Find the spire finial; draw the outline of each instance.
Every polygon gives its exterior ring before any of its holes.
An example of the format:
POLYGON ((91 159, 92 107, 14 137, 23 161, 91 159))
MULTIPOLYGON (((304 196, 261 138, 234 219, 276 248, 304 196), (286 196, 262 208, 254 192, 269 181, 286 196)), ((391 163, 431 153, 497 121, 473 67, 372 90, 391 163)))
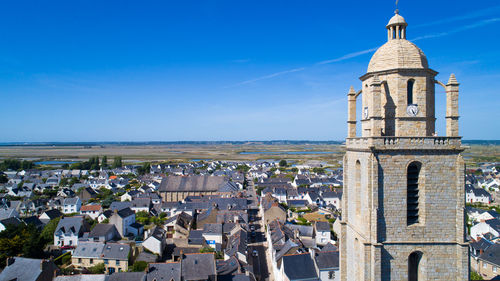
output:
POLYGON ((398 6, 399 0, 396 0, 395 6, 396 4, 395 14, 398 14, 399 13, 398 6))

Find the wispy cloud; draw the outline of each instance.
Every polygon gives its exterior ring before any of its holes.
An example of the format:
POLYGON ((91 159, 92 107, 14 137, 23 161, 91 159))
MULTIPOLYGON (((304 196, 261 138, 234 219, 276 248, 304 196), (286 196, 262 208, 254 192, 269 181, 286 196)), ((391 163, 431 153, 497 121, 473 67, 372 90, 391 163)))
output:
POLYGON ((450 23, 458 21, 471 19, 486 16, 492 14, 497 14, 500 10, 500 6, 494 6, 496 7, 492 7, 472 12, 468 14, 457 16, 426 23, 414 25, 412 25, 412 28, 418 28, 431 26, 450 23))
POLYGON ((264 80, 272 78, 286 74, 302 71, 306 69, 305 67, 299 67, 301 68, 296 68, 279 72, 274 73, 264 76, 259 77, 254 79, 243 81, 239 83, 233 84, 235 85, 227 86, 226 88, 238 86, 253 83, 262 80, 264 80))
MULTIPOLYGON (((473 24, 466 25, 447 31, 436 33, 429 34, 410 39, 410 41, 417 41, 426 39, 442 37, 463 31, 487 25, 495 23, 500 22, 500 17, 497 17, 479 21, 473 24)), ((301 67, 288 70, 278 72, 264 76, 253 79, 248 80, 225 87, 227 88, 249 84, 259 81, 269 79, 288 74, 296 72, 303 71, 309 67, 301 67)), ((321 61, 314 64, 312 66, 328 64, 342 61, 363 55, 369 53, 373 52, 379 48, 377 47, 373 48, 367 49, 366 50, 358 51, 346 54, 337 58, 321 61)), ((441 22, 448 22, 455 21, 461 19, 467 19, 472 17, 472 14, 464 16, 452 18, 440 21, 441 22)), ((433 25, 439 23, 437 22, 425 24, 428 25, 433 25)), ((474 18, 479 14, 479 10, 477 13, 474 13, 474 18)), ((499 6, 495 8, 500 8, 499 6)))
POLYGON ((347 54, 337 58, 328 60, 321 61, 316 63, 315 65, 320 65, 327 64, 331 63, 338 62, 352 58, 359 56, 364 54, 373 52, 379 48, 377 46, 376 48, 372 48, 364 50, 351 53, 347 54))
POLYGON ((456 33, 467 30, 487 25, 495 23, 500 21, 500 18, 493 18, 489 19, 483 20, 473 24, 467 25, 448 31, 430 34, 417 37, 410 40, 411 41, 416 41, 425 39, 441 37, 456 33))

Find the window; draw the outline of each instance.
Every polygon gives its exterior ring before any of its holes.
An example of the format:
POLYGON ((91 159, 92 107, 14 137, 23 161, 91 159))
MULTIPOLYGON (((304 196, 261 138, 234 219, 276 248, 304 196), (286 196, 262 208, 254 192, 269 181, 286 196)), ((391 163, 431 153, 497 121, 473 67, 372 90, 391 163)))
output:
POLYGON ((483 268, 486 269, 487 267, 487 265, 484 261, 483 263, 483 268))
POLYGON ((410 79, 409 81, 408 79, 407 90, 407 105, 414 104, 413 97, 413 92, 414 80, 410 79))
POLYGON ((93 259, 90 259, 89 262, 91 264, 93 264, 93 259))
POLYGON ((357 160, 355 166, 355 190, 354 194, 355 202, 355 213, 356 215, 360 215, 361 198, 361 165, 359 160, 357 160))
POLYGON ((413 162, 408 166, 407 171, 407 225, 411 225, 414 224, 419 223, 419 182, 420 164, 417 162, 413 162))
POLYGON ((497 272, 497 268, 498 267, 494 266, 492 267, 492 271, 496 273, 497 272))
POLYGON ((82 259, 80 258, 78 258, 78 263, 82 263, 82 259))
POLYGON ((408 280, 411 281, 417 281, 419 280, 420 270, 419 266, 422 256, 422 252, 417 251, 410 254, 408 260, 408 280))
POLYGON ((108 259, 104 259, 104 264, 108 265, 109 262, 108 259))

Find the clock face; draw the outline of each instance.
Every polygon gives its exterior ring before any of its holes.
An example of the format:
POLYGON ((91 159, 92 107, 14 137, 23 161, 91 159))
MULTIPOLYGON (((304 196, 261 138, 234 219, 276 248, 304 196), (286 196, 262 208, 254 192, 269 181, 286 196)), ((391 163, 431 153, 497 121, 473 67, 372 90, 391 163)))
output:
POLYGON ((407 109, 407 113, 408 115, 413 117, 417 116, 418 112, 419 112, 418 105, 414 104, 409 104, 411 105, 408 105, 407 109))

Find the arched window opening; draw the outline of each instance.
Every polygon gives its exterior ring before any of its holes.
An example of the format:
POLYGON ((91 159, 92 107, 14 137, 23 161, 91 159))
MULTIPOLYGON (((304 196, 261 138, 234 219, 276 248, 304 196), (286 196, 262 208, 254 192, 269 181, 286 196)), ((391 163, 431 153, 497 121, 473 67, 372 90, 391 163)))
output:
POLYGON ((355 195, 354 193, 355 199, 355 214, 358 215, 360 214, 361 188, 361 165, 359 160, 357 160, 355 166, 355 195))
POLYGON ((407 225, 415 224, 419 222, 419 182, 420 164, 416 162, 412 162, 408 167, 407 172, 407 225))
POLYGON ((414 104, 413 98, 413 94, 414 80, 409 80, 407 84, 407 105, 414 104))
POLYGON ((422 257, 422 253, 418 251, 417 252, 413 252, 409 255, 408 260, 408 280, 411 281, 417 281, 421 279, 420 277, 419 279, 420 271, 420 262, 422 257))

